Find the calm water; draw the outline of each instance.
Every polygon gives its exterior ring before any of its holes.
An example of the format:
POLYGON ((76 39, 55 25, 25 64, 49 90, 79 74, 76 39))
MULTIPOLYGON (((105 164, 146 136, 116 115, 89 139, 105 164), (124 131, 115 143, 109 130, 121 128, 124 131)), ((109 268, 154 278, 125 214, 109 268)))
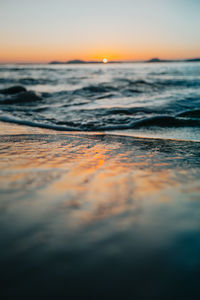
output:
POLYGON ((200 140, 200 63, 164 63, 152 64, 143 63, 139 64, 75 65, 1 65, 0 70, 0 120, 2 120, 35 126, 51 128, 59 130, 86 131, 107 131, 126 135, 145 136, 195 140, 200 140), (8 88, 15 87, 13 90, 8 88))

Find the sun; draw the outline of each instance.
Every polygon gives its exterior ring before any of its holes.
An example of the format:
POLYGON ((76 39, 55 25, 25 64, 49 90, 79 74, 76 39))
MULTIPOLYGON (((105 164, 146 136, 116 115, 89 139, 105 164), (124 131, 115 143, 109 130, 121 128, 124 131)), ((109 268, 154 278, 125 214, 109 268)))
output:
POLYGON ((103 60, 103 63, 107 63, 108 61, 105 57, 103 60))

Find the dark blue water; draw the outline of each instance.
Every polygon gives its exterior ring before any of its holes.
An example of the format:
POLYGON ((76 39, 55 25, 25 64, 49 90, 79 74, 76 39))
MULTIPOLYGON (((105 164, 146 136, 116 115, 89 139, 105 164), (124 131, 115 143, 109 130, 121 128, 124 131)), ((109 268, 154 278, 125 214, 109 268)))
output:
POLYGON ((81 131, 102 131, 137 136, 146 136, 192 140, 200 140, 200 63, 161 63, 155 64, 151 63, 88 65, 61 65, 56 66, 48 65, 1 65, 0 70, 0 120, 60 130, 81 131))

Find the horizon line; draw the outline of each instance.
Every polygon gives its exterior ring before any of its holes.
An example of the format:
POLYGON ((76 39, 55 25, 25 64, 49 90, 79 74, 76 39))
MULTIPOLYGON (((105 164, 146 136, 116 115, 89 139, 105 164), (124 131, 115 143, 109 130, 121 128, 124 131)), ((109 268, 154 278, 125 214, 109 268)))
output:
POLYGON ((162 62, 191 62, 200 61, 200 56, 198 57, 181 58, 177 58, 163 59, 158 57, 154 57, 150 59, 125 59, 119 60, 117 59, 107 60, 106 63, 104 61, 105 58, 101 60, 91 60, 77 59, 65 60, 67 61, 60 60, 40 61, 0 61, 0 65, 11 64, 17 65, 20 64, 39 64, 43 65, 48 64, 95 64, 101 64, 118 63, 143 63, 147 62, 151 63, 162 62))
POLYGON ((178 58, 168 59, 164 59, 156 57, 154 57, 150 59, 140 59, 142 60, 129 59, 119 60, 115 59, 111 60, 107 60, 106 63, 102 60, 89 60, 75 59, 63 61, 58 60, 44 61, 4 61, 6 62, 0 61, 0 65, 11 64, 90 64, 94 63, 100 64, 119 63, 138 63, 147 62, 151 63, 162 62, 184 62, 200 61, 200 56, 198 57, 183 58, 177 59, 178 58))

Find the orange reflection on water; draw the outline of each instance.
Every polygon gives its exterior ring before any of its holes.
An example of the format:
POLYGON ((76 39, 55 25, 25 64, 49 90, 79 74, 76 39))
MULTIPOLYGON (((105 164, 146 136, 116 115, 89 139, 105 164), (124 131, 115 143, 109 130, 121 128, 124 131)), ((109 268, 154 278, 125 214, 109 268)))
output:
MULTIPOLYGON (((180 172, 180 176, 169 166, 167 161, 160 160, 157 152, 153 153, 150 148, 145 150, 135 147, 133 142, 122 143, 117 137, 106 137, 105 142, 103 136, 92 137, 81 135, 46 135, 42 133, 31 136, 11 136, 3 141, 5 149, 1 151, 0 171, 0 182, 1 188, 8 193, 5 197, 15 197, 19 194, 23 200, 17 201, 17 207, 23 206, 23 211, 28 210, 37 214, 43 210, 57 216, 62 215, 63 223, 77 226, 98 220, 109 219, 115 216, 127 215, 123 220, 123 224, 131 222, 139 217, 146 204, 151 205, 168 201, 180 196, 182 183, 180 179, 184 171, 180 172), (10 196, 12 189, 16 190, 14 196, 10 196), (173 192, 176 187, 176 193, 173 192)), ((7 208, 16 207, 16 202, 4 202, 7 208)))

